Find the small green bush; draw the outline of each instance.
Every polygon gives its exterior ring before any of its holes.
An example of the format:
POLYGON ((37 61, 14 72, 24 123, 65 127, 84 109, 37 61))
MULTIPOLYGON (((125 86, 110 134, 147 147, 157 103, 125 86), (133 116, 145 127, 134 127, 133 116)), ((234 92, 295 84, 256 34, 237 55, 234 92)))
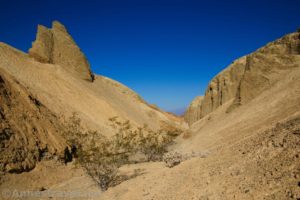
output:
POLYGON ((87 172, 100 186, 104 190, 111 186, 115 185, 120 179, 117 175, 118 169, 122 165, 131 163, 129 157, 139 154, 144 154, 148 161, 161 161, 164 155, 167 151, 167 147, 173 140, 174 136, 165 130, 153 131, 146 125, 142 127, 133 127, 129 120, 123 121, 119 120, 117 116, 109 119, 111 127, 113 128, 114 132, 110 138, 105 137, 100 133, 96 131, 84 131, 81 126, 81 119, 75 114, 66 122, 67 130, 64 134, 67 141, 70 146, 75 145, 77 149, 76 155, 77 155, 76 163, 85 168, 87 172))
POLYGON ((116 150, 120 152, 126 153, 130 155, 141 153, 147 157, 147 161, 161 161, 164 153, 167 152, 167 146, 172 143, 174 136, 170 135, 168 131, 162 130, 156 131, 152 131, 146 124, 142 127, 133 128, 129 120, 122 122, 116 117, 108 119, 111 121, 111 125, 116 131, 112 141, 116 146, 116 150))

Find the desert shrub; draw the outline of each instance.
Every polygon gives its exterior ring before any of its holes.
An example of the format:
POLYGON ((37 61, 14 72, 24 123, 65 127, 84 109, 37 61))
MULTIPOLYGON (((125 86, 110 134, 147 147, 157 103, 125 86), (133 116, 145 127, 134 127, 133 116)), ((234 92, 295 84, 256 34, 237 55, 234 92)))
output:
POLYGON ((144 154, 148 161, 161 161, 163 157, 163 154, 167 152, 167 147, 173 140, 173 136, 171 136, 169 132, 165 130, 153 131, 145 125, 142 127, 133 127, 129 120, 124 121, 120 120, 116 117, 110 118, 109 120, 114 131, 112 137, 108 138, 96 131, 85 131, 82 127, 80 118, 74 113, 66 123, 67 130, 64 134, 69 146, 76 146, 76 165, 79 165, 85 168, 87 172, 99 185, 104 191, 109 187, 116 184, 120 178, 117 174, 119 167, 125 164, 128 164, 132 162, 129 158, 137 154, 144 154))
POLYGON ((104 136, 96 131, 85 131, 82 127, 80 118, 75 114, 73 114, 66 123, 67 130, 64 134, 64 138, 65 137, 69 146, 76 145, 76 157, 75 164, 83 167, 87 172, 99 185, 103 190, 106 190, 114 179, 117 173, 118 165, 113 161, 117 158, 111 155, 112 151, 112 146, 109 140, 104 136))
POLYGON ((164 121, 161 121, 160 124, 161 130, 165 132, 168 136, 172 137, 176 137, 183 133, 183 130, 182 130, 175 126, 171 124, 164 121))
POLYGON ((189 153, 182 153, 174 151, 175 152, 169 152, 165 154, 164 153, 163 159, 165 166, 171 168, 177 165, 186 160, 197 157, 200 158, 206 158, 210 153, 209 151, 205 151, 195 152, 193 151, 189 153))
POLYGON ((140 153, 144 154, 147 158, 147 161, 155 161, 162 160, 163 153, 167 152, 167 146, 172 143, 174 137, 170 135, 168 131, 162 129, 157 131, 152 130, 146 125, 139 127, 133 128, 129 120, 122 122, 116 117, 108 119, 111 121, 111 125, 116 131, 115 135, 112 142, 115 144, 118 151, 126 153, 129 155, 140 153))

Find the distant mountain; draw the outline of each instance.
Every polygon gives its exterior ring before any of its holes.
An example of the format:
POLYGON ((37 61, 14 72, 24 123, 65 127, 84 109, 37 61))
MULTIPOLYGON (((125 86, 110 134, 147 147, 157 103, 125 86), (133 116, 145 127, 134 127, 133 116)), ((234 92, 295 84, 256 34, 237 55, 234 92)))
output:
POLYGON ((178 108, 170 110, 167 112, 173 113, 178 116, 183 116, 184 113, 186 109, 186 107, 181 107, 183 108, 178 108))

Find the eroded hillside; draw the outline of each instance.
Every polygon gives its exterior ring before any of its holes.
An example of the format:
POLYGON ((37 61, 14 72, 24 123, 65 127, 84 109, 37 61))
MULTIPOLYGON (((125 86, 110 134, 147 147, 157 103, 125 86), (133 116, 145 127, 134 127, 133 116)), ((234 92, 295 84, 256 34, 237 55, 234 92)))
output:
MULTIPOLYGON (((70 196, 56 197, 57 191, 78 192, 82 195, 97 194, 89 199, 245 199, 299 199, 300 163, 299 155, 300 105, 300 32, 291 33, 237 60, 211 80, 203 97, 197 97, 191 104, 183 117, 189 125, 189 129, 181 118, 168 114, 147 103, 133 91, 116 81, 92 73, 85 57, 67 31, 65 27, 56 21, 51 29, 39 25, 36 41, 28 54, 0 42, 0 98, 1 168, 0 190, 37 190, 46 195, 45 199, 70 199, 70 196), (62 163, 59 158, 71 137, 84 157, 77 157, 74 162, 62 163), (105 185, 105 192, 101 187, 91 177, 108 178, 99 172, 99 165, 109 172, 110 182, 105 185), (69 130, 64 121, 75 113, 78 118, 73 129, 69 130), (89 169, 96 159, 97 163, 93 175, 89 169), (147 159, 141 158, 140 152, 151 156, 147 159), (77 161, 83 161, 79 167, 75 168, 77 161)), ((33 199, 31 195, 26 199, 33 199)))
POLYGON ((273 42, 271 42, 265 46, 259 49, 255 52, 236 60, 230 65, 211 80, 207 88, 202 101, 198 101, 196 106, 194 101, 191 106, 192 108, 186 114, 185 119, 191 124, 207 115, 229 101, 233 101, 231 107, 227 110, 229 111, 237 106, 248 102, 255 98, 261 93, 269 89, 282 79, 284 74, 288 73, 295 68, 299 67, 300 41, 300 32, 296 32, 287 35, 273 42), (194 112, 194 116, 190 115, 194 112))
POLYGON ((44 159, 58 159, 63 156, 63 150, 66 145, 65 139, 61 136, 61 132, 65 130, 58 118, 49 111, 41 102, 37 100, 33 94, 29 93, 27 89, 16 80, 2 70, 0 70, 0 113, 1 147, 1 152, 0 157, 1 161, 0 170, 2 172, 19 173, 32 170, 35 167, 36 163, 44 159))
POLYGON ((0 68, 20 82, 22 85, 26 86, 29 91, 34 94, 39 101, 58 116, 70 117, 75 112, 79 115, 82 120, 85 127, 94 130, 98 130, 106 135, 110 134, 109 118, 117 116, 126 120, 130 120, 133 124, 141 126, 147 124, 154 129, 158 129, 165 123, 180 127, 182 122, 181 119, 176 120, 167 113, 151 107, 138 95, 130 89, 123 85, 115 81, 105 77, 97 75, 93 75, 93 82, 85 80, 90 76, 90 69, 85 57, 75 43, 64 27, 58 22, 53 22, 53 29, 48 29, 42 26, 38 26, 37 40, 33 42, 33 46, 29 51, 29 55, 3 43, 0 44, 0 68), (49 44, 53 44, 53 49, 49 44), (40 57, 48 57, 42 59, 40 57))

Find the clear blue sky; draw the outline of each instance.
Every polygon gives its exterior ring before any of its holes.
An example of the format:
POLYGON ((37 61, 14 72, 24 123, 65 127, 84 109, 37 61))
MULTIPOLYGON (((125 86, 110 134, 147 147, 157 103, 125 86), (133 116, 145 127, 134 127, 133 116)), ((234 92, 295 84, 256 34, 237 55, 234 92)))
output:
POLYGON ((251 52, 265 44, 287 33, 295 31, 300 25, 300 0, 255 0, 225 1, 207 0, 203 1, 179 0, 145 0, 129 1, 123 0, 75 1, 51 0, 25 1, 1 0, 0 9, 0 40, 22 50, 27 51, 35 37, 37 24, 43 24, 49 27, 52 20, 59 20, 65 25, 77 43, 89 59, 92 69, 95 73, 107 76, 119 81, 136 91, 147 101, 155 104, 168 111, 183 110, 195 96, 203 94, 210 79, 223 69, 235 59, 251 52))

